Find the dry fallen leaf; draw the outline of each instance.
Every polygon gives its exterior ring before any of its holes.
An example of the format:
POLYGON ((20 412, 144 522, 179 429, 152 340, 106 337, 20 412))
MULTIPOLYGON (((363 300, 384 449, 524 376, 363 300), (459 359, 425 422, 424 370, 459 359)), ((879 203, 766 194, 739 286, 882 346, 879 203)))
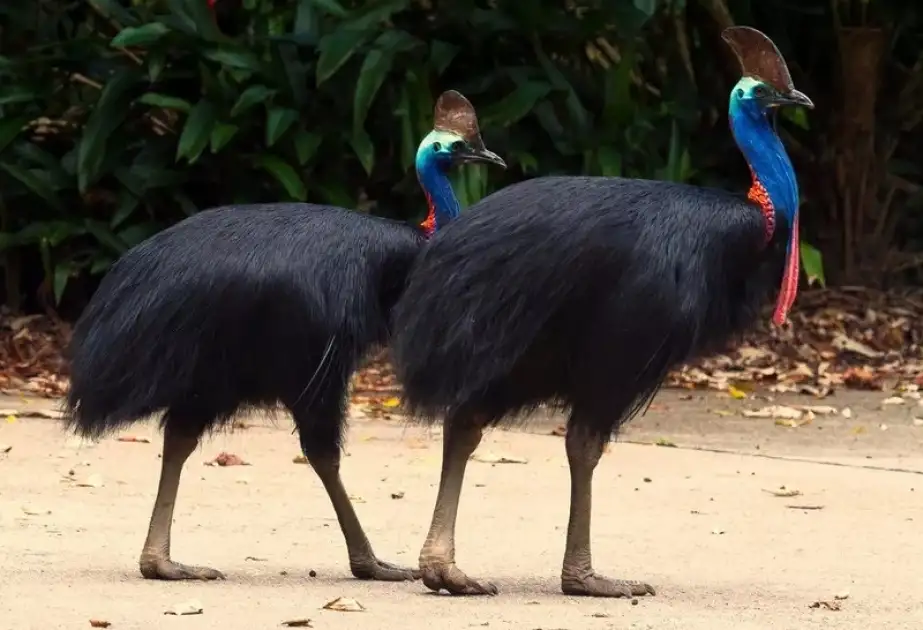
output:
POLYGON ((289 627, 303 627, 312 628, 311 621, 310 619, 294 619, 296 620, 283 621, 281 625, 289 627))
POLYGON ((883 406, 892 405, 900 405, 905 403, 905 400, 901 397, 893 396, 895 397, 890 397, 883 400, 882 403, 883 406))
POLYGON ((24 505, 21 509, 26 515, 33 516, 40 516, 52 514, 50 510, 41 508, 34 506, 28 505, 24 505))
POLYGON ((758 418, 768 418, 789 419, 796 420, 802 418, 804 412, 798 409, 791 407, 779 405, 770 405, 772 406, 763 407, 757 410, 746 409, 741 412, 745 417, 758 418))
POLYGON ((763 491, 777 497, 793 497, 802 495, 801 491, 794 489, 787 489, 783 486, 776 490, 771 490, 763 489, 763 491))
POLYGON ((360 604, 357 600, 351 598, 339 597, 330 601, 323 605, 323 609, 341 612, 358 612, 365 611, 365 607, 360 604))
POLYGON ((496 464, 527 464, 527 459, 515 456, 502 454, 496 454, 488 452, 479 453, 475 452, 471 457, 471 460, 483 463, 496 464))
POLYGON ((13 449, 12 445, 0 444, 0 454, 4 454, 8 453, 13 449))
POLYGON ((307 458, 303 455, 299 455, 295 457, 294 457, 292 461, 293 463, 300 464, 307 464, 308 462, 307 458))
POLYGON ((395 408, 399 406, 401 401, 398 397, 391 397, 381 402, 383 407, 388 408, 395 408))
POLYGON ((806 412, 811 412, 820 415, 836 415, 838 412, 837 408, 831 406, 819 405, 799 405, 798 408, 806 412))
POLYGON ((151 441, 149 438, 141 436, 119 436, 116 440, 120 442, 131 443, 150 443, 151 441))
POLYGON ((102 476, 98 474, 92 474, 84 479, 77 481, 75 485, 78 487, 99 488, 103 486, 104 484, 102 476))
POLYGON ((655 443, 656 446, 672 448, 677 448, 677 445, 673 442, 664 438, 659 438, 655 443))
POLYGON ((91 627, 96 628, 107 628, 111 626, 111 624, 109 621, 94 619, 90 619, 89 622, 91 627))
POLYGON ((820 505, 786 505, 785 508, 804 510, 810 510, 815 511, 824 509, 824 506, 820 505))
POLYGON ((225 452, 221 452, 215 459, 207 462, 204 464, 211 466, 218 466, 222 467, 235 466, 246 466, 251 465, 235 454, 225 452))
POLYGON ((60 410, 54 409, 0 409, 0 415, 9 416, 17 416, 20 418, 36 418, 59 419, 63 418, 63 414, 60 410))
POLYGON ((728 392, 731 397, 738 400, 747 398, 747 393, 740 389, 732 385, 728 387, 728 392))
POLYGON ((834 599, 837 600, 845 600, 849 598, 849 593, 845 591, 844 591, 834 595, 834 599))
POLYGON ((203 613, 203 608, 201 604, 198 600, 190 600, 173 605, 164 612, 165 615, 195 615, 203 613))
POLYGON ((838 601, 814 601, 809 607, 813 609, 822 608, 833 611, 838 611, 842 608, 838 601))
POLYGON ((849 419, 852 417, 852 411, 849 407, 841 409, 841 414, 844 418, 849 419))
POLYGON ((391 498, 396 500, 404 498, 405 494, 402 490, 397 492, 391 493, 391 498))

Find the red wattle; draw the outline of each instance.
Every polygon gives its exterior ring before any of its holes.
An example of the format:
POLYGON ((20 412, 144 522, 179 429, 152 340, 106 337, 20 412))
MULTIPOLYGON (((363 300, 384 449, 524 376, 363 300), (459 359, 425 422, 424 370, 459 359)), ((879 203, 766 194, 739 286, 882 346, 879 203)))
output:
POLYGON ((434 234, 436 226, 435 207, 433 202, 428 193, 425 193, 428 206, 428 213, 423 222, 421 222, 420 226, 426 236, 430 237, 434 234))
POLYGON ((797 293, 799 278, 800 244, 798 214, 794 215, 790 236, 788 257, 776 307, 772 319, 773 324, 780 327, 786 322, 788 314, 795 300, 797 293))

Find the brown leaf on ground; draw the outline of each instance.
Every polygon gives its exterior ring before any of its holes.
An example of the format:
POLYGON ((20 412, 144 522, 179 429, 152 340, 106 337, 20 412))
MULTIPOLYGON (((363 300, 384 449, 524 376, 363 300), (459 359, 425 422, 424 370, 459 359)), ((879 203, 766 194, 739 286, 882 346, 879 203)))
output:
POLYGON ((297 619, 293 620, 285 621, 280 624, 287 627, 301 627, 312 628, 312 623, 310 619, 297 619))
POLYGON ((250 464, 235 454, 225 452, 221 452, 215 459, 205 463, 206 465, 213 466, 227 467, 230 466, 249 466, 250 464))
POLYGON ((119 436, 116 440, 120 442, 131 443, 150 443, 151 441, 148 437, 134 436, 119 436))
POLYGON ((111 624, 109 621, 94 619, 90 619, 89 622, 91 627, 96 628, 107 628, 111 626, 111 624))
POLYGON ((330 601, 323 605, 323 609, 341 612, 358 612, 366 610, 364 606, 355 599, 342 597, 339 597, 330 601))
POLYGON ((836 611, 841 610, 841 605, 839 601, 824 601, 820 600, 814 602, 810 604, 809 608, 816 609, 822 608, 827 610, 836 611))

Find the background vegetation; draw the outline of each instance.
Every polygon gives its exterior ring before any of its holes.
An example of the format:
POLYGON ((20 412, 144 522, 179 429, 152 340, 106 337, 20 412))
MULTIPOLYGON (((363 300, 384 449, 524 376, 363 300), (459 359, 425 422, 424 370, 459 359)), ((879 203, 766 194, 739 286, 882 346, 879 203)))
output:
POLYGON ((485 141, 511 164, 505 173, 472 168, 459 175, 456 188, 465 204, 518 179, 550 172, 654 177, 743 189, 748 174, 726 128, 726 96, 737 74, 736 63, 720 39, 720 30, 733 24, 750 24, 770 33, 788 59, 796 84, 819 105, 813 113, 793 112, 779 124, 800 174, 803 192, 804 260, 809 281, 874 285, 920 281, 923 262, 923 12, 913 0, 387 0, 217 0, 211 8, 208 0, 38 0, 0 3, 0 258, 4 276, 0 299, 14 309, 58 309, 73 317, 110 264, 128 247, 200 209, 226 203, 292 199, 335 204, 378 214, 419 221, 424 209, 411 164, 416 145, 431 125, 433 99, 445 88, 461 89, 478 108, 485 141))

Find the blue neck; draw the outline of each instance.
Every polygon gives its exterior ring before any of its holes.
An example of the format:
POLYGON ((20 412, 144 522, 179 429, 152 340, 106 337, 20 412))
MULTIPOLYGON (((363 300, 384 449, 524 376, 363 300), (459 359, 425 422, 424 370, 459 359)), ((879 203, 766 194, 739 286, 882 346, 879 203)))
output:
POLYGON ((737 144, 751 168, 754 176, 764 187, 775 210, 786 218, 789 230, 792 227, 799 205, 799 190, 794 170, 788 155, 780 139, 774 130, 765 111, 752 102, 746 103, 732 99, 729 114, 731 129, 737 144))
POLYGON ((418 180, 425 193, 430 204, 430 211, 434 213, 435 219, 435 227, 437 231, 459 215, 461 210, 459 202, 448 178, 434 161, 427 161, 422 164, 418 164, 417 170, 418 180))

